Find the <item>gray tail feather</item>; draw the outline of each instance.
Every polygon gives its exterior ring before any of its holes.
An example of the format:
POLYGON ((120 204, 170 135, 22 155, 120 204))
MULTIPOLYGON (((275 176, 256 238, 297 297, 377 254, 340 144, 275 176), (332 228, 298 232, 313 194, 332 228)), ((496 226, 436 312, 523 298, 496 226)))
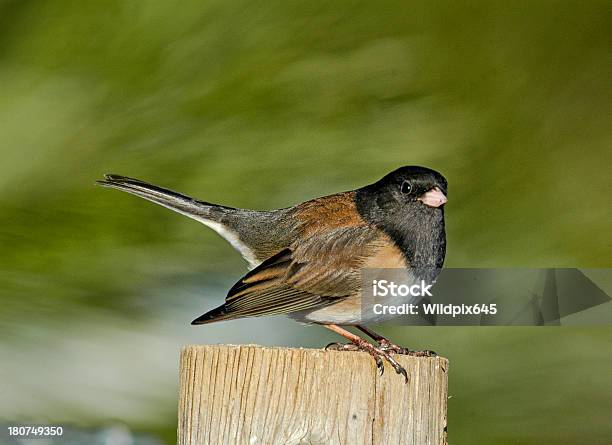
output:
POLYGON ((190 197, 177 192, 150 184, 140 180, 113 174, 104 174, 104 180, 95 182, 99 185, 106 187, 118 189, 140 197, 199 221, 218 221, 231 208, 196 200, 190 197))

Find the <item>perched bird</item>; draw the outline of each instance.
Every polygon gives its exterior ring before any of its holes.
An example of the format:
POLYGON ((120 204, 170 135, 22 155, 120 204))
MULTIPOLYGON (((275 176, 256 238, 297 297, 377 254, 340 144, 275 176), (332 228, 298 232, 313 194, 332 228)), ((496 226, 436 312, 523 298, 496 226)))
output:
POLYGON ((110 174, 97 184, 133 194, 194 219, 215 230, 242 254, 252 269, 230 289, 224 304, 195 319, 191 324, 201 324, 254 316, 283 314, 302 322, 320 324, 352 342, 338 349, 362 349, 373 356, 380 372, 384 370, 383 358, 407 379, 407 371, 392 357, 392 353, 405 353, 415 355, 429 354, 429 351, 411 351, 401 347, 361 325, 381 318, 364 319, 361 304, 362 287, 361 274, 365 268, 398 268, 408 271, 420 269, 439 271, 443 265, 446 247, 444 220, 444 205, 447 200, 447 181, 440 173, 424 167, 408 166, 393 171, 374 183, 355 190, 314 199, 291 207, 268 211, 240 209, 204 202, 136 179, 110 174), (376 341, 376 346, 341 326, 354 326, 376 341))

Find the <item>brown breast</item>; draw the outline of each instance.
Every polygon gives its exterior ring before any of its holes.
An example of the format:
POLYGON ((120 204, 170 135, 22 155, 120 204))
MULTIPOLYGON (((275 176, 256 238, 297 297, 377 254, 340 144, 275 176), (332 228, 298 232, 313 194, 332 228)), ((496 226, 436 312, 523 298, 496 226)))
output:
POLYGON ((363 263, 363 268, 406 268, 407 264, 404 256, 400 249, 397 247, 387 235, 381 232, 381 237, 380 241, 381 247, 363 263))

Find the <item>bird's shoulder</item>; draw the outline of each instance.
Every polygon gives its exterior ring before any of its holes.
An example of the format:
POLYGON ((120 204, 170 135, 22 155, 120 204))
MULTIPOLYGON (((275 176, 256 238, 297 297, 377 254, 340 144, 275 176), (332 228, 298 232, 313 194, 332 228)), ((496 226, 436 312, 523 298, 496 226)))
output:
POLYGON ((292 210, 292 216, 296 219, 303 234, 307 236, 316 233, 325 232, 336 228, 347 227, 363 227, 368 225, 358 212, 355 200, 355 191, 350 191, 327 196, 304 202, 296 206, 292 210))

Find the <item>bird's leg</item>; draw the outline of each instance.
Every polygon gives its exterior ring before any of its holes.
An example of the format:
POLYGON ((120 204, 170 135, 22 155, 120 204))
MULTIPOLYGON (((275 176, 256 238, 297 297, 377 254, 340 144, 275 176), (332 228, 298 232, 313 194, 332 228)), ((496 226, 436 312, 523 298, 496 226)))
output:
POLYGON ((402 347, 392 342, 386 338, 379 334, 363 326, 358 325, 354 326, 377 342, 382 350, 396 353, 405 355, 421 357, 427 357, 438 356, 434 351, 427 350, 417 351, 413 351, 407 348, 402 347))
POLYGON ((341 350, 359 350, 367 352, 373 357, 380 375, 384 374, 384 365, 383 358, 387 360, 398 374, 400 374, 404 376, 406 383, 408 382, 408 375, 405 369, 386 351, 379 347, 375 346, 364 339, 337 325, 330 324, 323 326, 344 337, 350 341, 352 345, 342 345, 341 350))

